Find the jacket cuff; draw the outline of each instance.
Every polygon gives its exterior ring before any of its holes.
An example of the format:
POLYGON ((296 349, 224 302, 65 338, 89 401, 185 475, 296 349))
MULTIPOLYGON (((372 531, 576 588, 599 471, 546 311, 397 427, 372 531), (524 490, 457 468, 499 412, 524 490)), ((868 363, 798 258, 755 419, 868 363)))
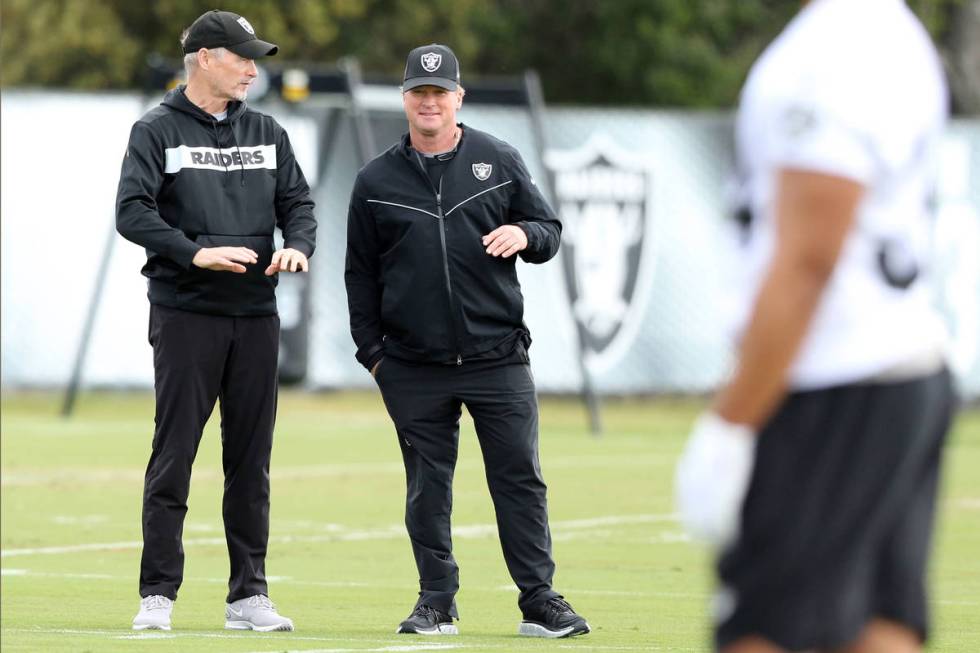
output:
POLYGON ((183 242, 178 242, 170 258, 185 269, 190 269, 194 258, 198 252, 202 249, 202 246, 184 237, 183 242))
POLYGON ((374 369, 375 365, 381 360, 385 357, 385 353, 383 349, 381 349, 373 356, 369 360, 366 368, 369 372, 374 369))
POLYGON ((369 371, 371 370, 374 364, 384 356, 384 346, 380 343, 375 344, 358 350, 356 357, 359 362, 369 371))
POLYGON ((529 252, 536 252, 539 248, 539 241, 537 231, 526 221, 520 221, 513 224, 522 229, 527 237, 528 243, 526 250, 529 252))
POLYGON ((312 257, 312 249, 306 240, 292 239, 284 242, 283 248, 294 249, 302 253, 308 259, 312 257))

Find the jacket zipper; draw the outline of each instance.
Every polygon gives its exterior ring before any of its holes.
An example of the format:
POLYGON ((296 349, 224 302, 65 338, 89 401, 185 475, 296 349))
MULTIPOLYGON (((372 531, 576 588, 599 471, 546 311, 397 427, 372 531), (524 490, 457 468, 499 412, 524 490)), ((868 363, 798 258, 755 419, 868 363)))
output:
POLYGON ((440 241, 443 257, 445 279, 449 301, 450 315, 450 326, 453 337, 453 341, 456 345, 457 350, 456 365, 462 365, 462 361, 454 317, 454 306, 451 276, 448 261, 448 251, 446 241, 446 232, 448 228, 443 211, 441 198, 442 196, 442 177, 440 177, 439 184, 439 188, 436 195, 437 205, 437 214, 439 215, 440 227, 440 241))
POLYGON ((456 347, 457 353, 455 364, 458 366, 462 364, 461 350, 454 318, 454 298, 448 259, 448 250, 446 242, 446 232, 448 228, 442 206, 442 177, 440 177, 438 189, 433 188, 432 184, 420 155, 416 151, 416 156, 422 173, 429 185, 435 193, 439 224, 440 242, 443 259, 443 264, 449 310, 449 324, 452 340, 456 347))

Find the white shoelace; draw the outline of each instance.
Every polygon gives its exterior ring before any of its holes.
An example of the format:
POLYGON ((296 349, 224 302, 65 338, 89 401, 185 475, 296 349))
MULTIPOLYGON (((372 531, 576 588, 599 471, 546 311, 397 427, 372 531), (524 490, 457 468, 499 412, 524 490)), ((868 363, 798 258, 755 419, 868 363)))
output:
POLYGON ((255 595, 248 598, 248 605, 255 607, 259 607, 268 609, 275 610, 275 606, 267 596, 263 595, 255 595))
POLYGON ((162 609, 166 609, 170 607, 172 603, 172 601, 166 597, 161 595, 154 595, 143 598, 141 602, 144 609, 149 610, 162 609))

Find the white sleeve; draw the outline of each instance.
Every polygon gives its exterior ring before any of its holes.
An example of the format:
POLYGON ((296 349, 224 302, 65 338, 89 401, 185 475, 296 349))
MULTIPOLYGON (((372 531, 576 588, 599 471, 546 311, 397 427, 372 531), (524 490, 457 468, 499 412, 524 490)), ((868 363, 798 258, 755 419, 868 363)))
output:
POLYGON ((880 165, 880 128, 875 122, 880 106, 876 88, 862 88, 857 79, 863 76, 858 70, 841 71, 840 67, 828 66, 816 71, 802 71, 797 87, 785 95, 774 116, 773 134, 775 163, 779 166, 809 170, 849 178, 867 185, 878 172, 880 165))

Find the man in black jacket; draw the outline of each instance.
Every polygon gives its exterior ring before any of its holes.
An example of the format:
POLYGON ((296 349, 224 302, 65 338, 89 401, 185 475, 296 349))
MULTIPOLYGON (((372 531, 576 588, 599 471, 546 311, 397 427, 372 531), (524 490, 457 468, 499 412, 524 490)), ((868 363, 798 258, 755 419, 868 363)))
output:
POLYGON ((148 260, 142 271, 147 278, 150 307, 149 339, 154 355, 156 403, 155 431, 145 479, 142 522, 144 543, 140 579, 141 606, 132 628, 169 630, 172 606, 182 581, 184 559, 181 538, 192 465, 205 424, 220 397, 224 477, 223 517, 231 565, 225 627, 230 629, 293 630, 293 622, 279 614, 269 599, 264 569, 269 527, 269 468, 276 408, 279 329, 275 293, 278 272, 306 271, 314 249, 316 225, 308 187, 285 132, 274 119, 245 107, 246 93, 257 73, 254 59, 277 53, 277 46, 257 39, 247 19, 229 12, 207 11, 181 37, 188 83, 169 92, 162 103, 134 124, 123 163, 117 198, 117 229, 124 237, 146 248, 148 260), (285 247, 275 252, 273 237, 276 225, 282 229, 285 247))
POLYGON ((450 516, 461 407, 464 403, 475 421, 506 564, 520 592, 521 635, 560 638, 589 632, 589 626, 551 586, 554 572, 544 484, 538 461, 537 401, 527 351, 531 339, 523 320, 523 302, 515 266, 515 254, 531 264, 550 260, 559 248, 561 225, 530 177, 517 151, 506 143, 454 120, 463 98, 457 58, 446 45, 430 45, 415 49, 408 55, 402 97, 410 129, 400 142, 369 163, 357 176, 349 208, 346 279, 352 332, 358 359, 375 377, 397 432, 407 476, 406 522, 420 576, 420 595, 412 614, 397 628, 398 633, 456 634, 458 569, 452 554, 450 516))

